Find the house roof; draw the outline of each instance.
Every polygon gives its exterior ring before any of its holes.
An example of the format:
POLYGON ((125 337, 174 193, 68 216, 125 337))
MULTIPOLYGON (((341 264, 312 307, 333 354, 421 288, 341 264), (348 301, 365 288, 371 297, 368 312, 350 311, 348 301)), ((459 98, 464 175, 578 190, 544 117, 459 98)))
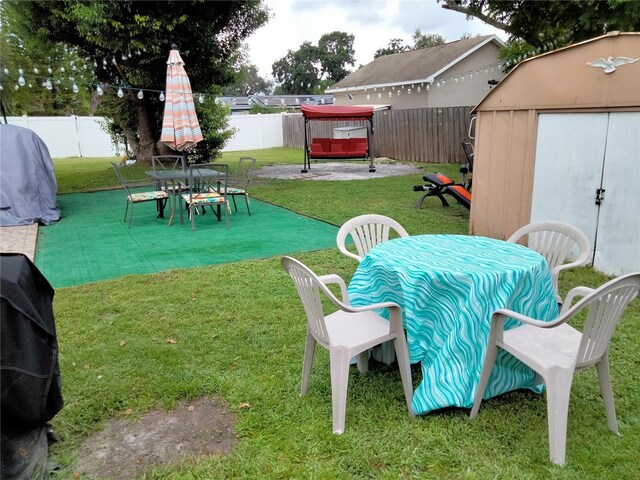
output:
POLYGON ((321 119, 332 120, 339 119, 343 120, 348 119, 372 118, 374 111, 372 106, 354 106, 306 105, 302 105, 301 110, 304 117, 310 119, 321 119))
POLYGON ((432 82, 435 78, 472 53, 490 42, 501 48, 504 44, 496 35, 489 35, 451 42, 437 46, 382 56, 352 73, 326 90, 327 94, 352 90, 358 87, 381 87, 403 85, 420 82, 432 82))

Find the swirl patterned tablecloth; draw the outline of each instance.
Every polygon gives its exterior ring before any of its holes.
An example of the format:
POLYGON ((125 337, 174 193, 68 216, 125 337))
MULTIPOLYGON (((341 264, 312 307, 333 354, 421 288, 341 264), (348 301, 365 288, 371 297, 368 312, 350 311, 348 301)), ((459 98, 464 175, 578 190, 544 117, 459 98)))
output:
MULTIPOLYGON (((423 378, 415 392, 412 406, 415 414, 423 414, 436 409, 452 406, 470 408, 480 375, 488 338, 492 313, 499 308, 507 308, 539 319, 552 320, 558 313, 553 284, 547 263, 541 255, 521 245, 484 237, 455 235, 421 235, 395 239, 378 244, 365 256, 353 276, 348 289, 351 303, 356 306, 386 301, 397 302, 402 307, 411 363, 420 362, 423 378)), ((515 389, 528 388, 540 393, 543 386, 535 384, 535 372, 501 349, 484 398, 489 398, 515 389)), ((519 323, 509 319, 504 328, 515 327, 519 323)))

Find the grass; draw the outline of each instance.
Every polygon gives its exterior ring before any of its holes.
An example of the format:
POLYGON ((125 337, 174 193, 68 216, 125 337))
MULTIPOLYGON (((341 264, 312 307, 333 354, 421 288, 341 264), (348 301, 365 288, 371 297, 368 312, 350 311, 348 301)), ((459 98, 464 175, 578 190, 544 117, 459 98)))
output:
MULTIPOLYGON (((236 430, 241 442, 228 456, 185 461, 181 466, 154 470, 153 479, 273 478, 422 478, 625 479, 640 478, 640 390, 640 365, 638 359, 640 305, 637 300, 622 319, 611 345, 612 380, 621 435, 617 437, 608 431, 594 369, 575 376, 569 418, 567 467, 557 467, 548 461, 545 396, 518 391, 485 402, 476 420, 468 420, 468 409, 447 409, 412 419, 406 413, 399 376, 394 366, 372 364, 369 375, 350 374, 345 435, 331 434, 331 397, 327 351, 317 351, 308 396, 298 397, 306 326, 303 311, 290 279, 280 267, 279 258, 131 276, 57 290, 54 304, 59 344, 65 406, 53 421, 64 440, 51 450, 53 458, 64 466, 59 478, 72 478, 75 451, 88 435, 100 429, 110 417, 121 417, 133 420, 156 406, 170 409, 178 399, 204 395, 221 396, 237 416, 236 430)), ((429 199, 419 212, 412 207, 419 195, 411 190, 413 183, 421 183, 420 175, 360 181, 263 181, 256 184, 253 196, 337 224, 364 212, 379 212, 396 218, 411 233, 467 233, 468 212, 460 206, 442 208, 436 199, 429 199)), ((115 185, 108 159, 89 160, 95 173, 83 160, 56 160, 59 185, 67 191, 115 185)), ((319 274, 338 273, 348 281, 357 265, 333 248, 297 256, 319 274)), ((561 291, 579 284, 596 287, 607 279, 586 267, 561 275, 561 291)), ((273 149, 252 153, 260 163, 300 163, 300 151, 273 149)), ((455 176, 455 167, 440 166, 436 169, 455 176)), ((231 161, 247 151, 226 156, 231 161)), ((140 167, 129 168, 133 177, 140 167)))

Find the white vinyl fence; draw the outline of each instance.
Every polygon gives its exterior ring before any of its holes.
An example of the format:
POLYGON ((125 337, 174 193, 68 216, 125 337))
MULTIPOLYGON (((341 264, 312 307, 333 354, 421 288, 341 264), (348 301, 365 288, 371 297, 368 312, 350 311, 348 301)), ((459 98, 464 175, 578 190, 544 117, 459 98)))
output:
MULTIPOLYGON (((74 157, 106 157, 119 155, 125 152, 122 145, 115 146, 102 126, 104 119, 100 117, 81 117, 77 116, 59 117, 25 117, 7 117, 7 123, 31 129, 44 141, 48 148, 51 156, 55 158, 74 157)), ((263 114, 261 115, 234 115, 229 117, 229 126, 235 130, 235 135, 228 142, 224 151, 234 151, 260 149, 283 146, 283 137, 282 114, 263 114)))

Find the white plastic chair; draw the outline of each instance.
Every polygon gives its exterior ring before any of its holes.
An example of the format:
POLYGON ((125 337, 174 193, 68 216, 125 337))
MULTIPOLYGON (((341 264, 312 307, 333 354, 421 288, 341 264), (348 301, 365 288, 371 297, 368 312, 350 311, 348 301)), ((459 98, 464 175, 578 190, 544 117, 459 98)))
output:
POLYGON ((368 349, 389 340, 393 340, 401 376, 407 408, 412 416, 411 404, 413 392, 407 345, 402 325, 401 309, 397 304, 390 302, 381 303, 360 307, 352 307, 349 302, 346 286, 343 280, 337 275, 326 275, 319 277, 306 266, 297 260, 290 257, 282 257, 281 264, 293 280, 303 305, 308 321, 307 336, 302 376, 301 397, 307 393, 312 364, 316 343, 329 350, 331 379, 333 420, 333 433, 340 434, 344 432, 345 424, 346 401, 350 360, 353 356, 357 356, 357 368, 362 373, 368 372, 368 349), (321 290, 338 310, 325 317, 322 306, 320 292, 321 290), (327 288, 328 284, 338 284, 341 290, 342 302, 327 288), (374 312, 374 309, 388 308, 390 312, 390 322, 374 312))
POLYGON ((498 310, 493 314, 487 350, 471 413, 472 418, 476 416, 499 349, 504 349, 538 373, 546 387, 550 458, 555 464, 564 465, 566 453, 566 431, 571 384, 575 372, 595 365, 597 371, 609 429, 617 434, 618 430, 609 372, 608 357, 609 342, 616 326, 627 305, 637 296, 640 289, 640 273, 632 273, 609 281, 597 289, 577 286, 568 293, 559 317, 551 322, 536 320, 509 310, 498 310), (582 333, 566 323, 584 309, 588 310, 584 329, 582 333), (508 317, 521 321, 524 325, 504 331, 504 322, 508 317), (571 308, 571 303, 576 296, 584 297, 571 308))
POLYGON ((587 264, 591 251, 589 240, 582 231, 566 223, 555 221, 546 221, 525 225, 512 234, 506 241, 517 244, 524 236, 528 236, 527 246, 542 255, 546 260, 550 269, 558 303, 562 303, 558 293, 558 278, 560 271, 587 264), (571 253, 575 246, 579 250, 576 259, 569 263, 564 263, 571 253))
POLYGON ((394 230, 400 238, 410 236, 407 232, 398 222, 391 218, 382 215, 372 214, 368 214, 352 218, 342 225, 337 234, 337 246, 342 254, 360 261, 376 244, 389 240, 390 232, 394 230), (357 255, 349 251, 346 247, 346 238, 351 235, 356 247, 358 253, 357 255))

